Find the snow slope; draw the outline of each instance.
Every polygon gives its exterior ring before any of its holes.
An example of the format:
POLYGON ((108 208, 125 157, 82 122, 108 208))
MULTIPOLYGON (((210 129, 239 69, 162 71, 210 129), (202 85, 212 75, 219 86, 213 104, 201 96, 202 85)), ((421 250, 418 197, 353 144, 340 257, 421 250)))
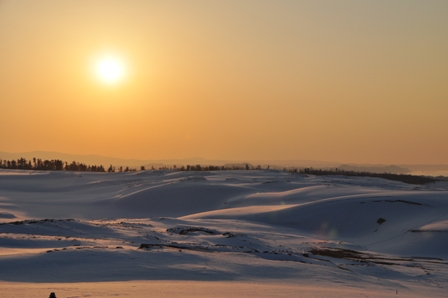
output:
MULTIPOLYGON (((331 176, 318 177, 273 171, 244 171, 196 172, 151 171, 128 173, 95 173, 0 171, 0 288, 13 297, 22 290, 13 285, 24 283, 25 288, 44 291, 35 283, 44 283, 64 291, 70 288, 67 283, 80 285, 77 291, 89 291, 91 282, 99 286, 95 296, 104 297, 114 288, 116 296, 126 296, 125 287, 156 287, 162 284, 174 286, 184 285, 176 292, 164 292, 169 296, 220 296, 209 291, 209 284, 228 292, 235 285, 242 287, 233 296, 246 296, 248 290, 269 297, 263 286, 277 287, 279 298, 300 293, 316 297, 365 295, 382 297, 404 293, 406 297, 433 296, 445 297, 448 285, 448 184, 440 182, 424 186, 417 186, 374 178, 331 176), (189 292, 191 285, 198 288, 189 292)), ((164 288, 160 287, 158 297, 163 296, 164 288)))

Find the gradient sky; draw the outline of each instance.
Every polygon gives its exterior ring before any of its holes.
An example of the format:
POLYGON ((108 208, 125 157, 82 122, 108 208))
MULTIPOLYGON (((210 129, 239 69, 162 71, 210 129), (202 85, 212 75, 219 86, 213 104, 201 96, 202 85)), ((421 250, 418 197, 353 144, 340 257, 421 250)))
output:
POLYGON ((332 1, 209 1, 19 1, 0 1, 0 151, 15 152, 39 150, 81 154, 97 154, 125 158, 152 159, 183 158, 197 156, 212 159, 252 160, 269 159, 308 159, 329 161, 394 164, 407 163, 448 163, 448 1, 332 1), (119 57, 126 69, 124 79, 114 84, 103 84, 94 73, 95 61, 109 55, 119 57))

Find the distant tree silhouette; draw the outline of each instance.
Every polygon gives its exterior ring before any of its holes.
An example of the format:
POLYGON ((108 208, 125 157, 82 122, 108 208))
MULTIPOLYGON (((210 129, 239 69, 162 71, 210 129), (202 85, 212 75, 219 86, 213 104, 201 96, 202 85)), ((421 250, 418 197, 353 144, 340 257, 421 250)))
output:
POLYGON ((101 172, 105 172, 104 167, 101 165, 98 166, 94 165, 93 166, 87 165, 73 161, 71 164, 58 159, 50 160, 42 160, 38 158, 33 157, 32 160, 27 161, 25 158, 22 157, 16 160, 0 160, 0 168, 11 169, 34 170, 43 170, 60 171, 64 170, 69 171, 84 171, 101 172))
POLYGON ((334 170, 330 169, 328 170, 318 169, 314 169, 311 167, 298 170, 296 169, 288 170, 288 172, 306 174, 319 176, 322 175, 336 175, 343 176, 366 177, 371 177, 380 178, 412 184, 423 184, 430 183, 438 181, 438 179, 432 177, 424 176, 418 176, 406 174, 379 173, 361 172, 351 171, 347 171, 339 169, 334 170))

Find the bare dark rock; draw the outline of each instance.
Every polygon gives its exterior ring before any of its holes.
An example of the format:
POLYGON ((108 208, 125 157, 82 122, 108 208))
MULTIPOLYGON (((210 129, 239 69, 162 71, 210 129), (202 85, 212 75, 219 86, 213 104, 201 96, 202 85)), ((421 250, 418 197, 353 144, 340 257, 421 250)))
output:
POLYGON ((204 228, 200 227, 176 227, 174 228, 170 228, 166 230, 166 231, 170 233, 182 235, 186 235, 190 233, 196 232, 200 232, 208 234, 215 235, 222 234, 218 231, 213 229, 204 228))

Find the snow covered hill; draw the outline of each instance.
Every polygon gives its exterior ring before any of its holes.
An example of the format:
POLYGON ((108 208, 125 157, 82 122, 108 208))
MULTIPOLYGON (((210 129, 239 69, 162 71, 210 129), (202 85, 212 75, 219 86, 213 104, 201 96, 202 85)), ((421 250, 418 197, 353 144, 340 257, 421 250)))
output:
MULTIPOLYGON (((24 284, 47 293, 35 283, 44 283, 54 286, 75 283, 85 290, 84 281, 104 286, 97 296, 102 298, 115 284, 117 296, 126 295, 121 282, 156 281, 179 285, 186 281, 200 282, 202 290, 209 283, 229 282, 244 287, 235 297, 253 287, 254 293, 267 284, 278 288, 278 297, 286 297, 302 291, 308 295, 328 297, 329 292, 346 297, 362 293, 380 297, 402 293, 406 296, 445 296, 448 288, 448 185, 446 181, 419 186, 373 178, 299 175, 276 171, 233 171, 199 172, 150 171, 130 173, 95 173, 0 171, 0 285, 13 296, 19 291, 11 282, 24 284)), ((181 290, 170 295, 189 296, 181 290)), ((199 291, 200 296, 220 296, 199 291)), ((260 290, 258 296, 269 293, 260 290)))

